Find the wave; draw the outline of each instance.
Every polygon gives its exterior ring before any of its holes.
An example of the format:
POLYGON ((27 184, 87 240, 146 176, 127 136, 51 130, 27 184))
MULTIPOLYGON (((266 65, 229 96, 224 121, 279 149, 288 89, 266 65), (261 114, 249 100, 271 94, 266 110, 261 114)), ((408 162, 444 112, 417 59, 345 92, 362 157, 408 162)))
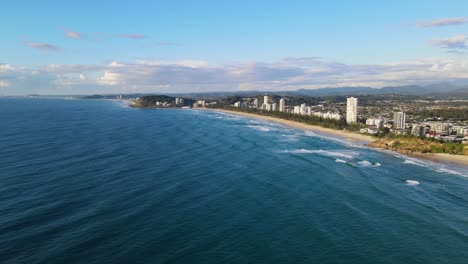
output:
POLYGON ((315 150, 299 149, 295 149, 297 150, 286 151, 290 153, 305 154, 316 154, 324 156, 333 157, 338 157, 343 158, 352 159, 355 157, 351 154, 357 155, 355 154, 357 153, 347 154, 340 152, 338 152, 322 150, 315 150))
POLYGON ((247 125, 247 127, 249 127, 259 131, 266 132, 273 130, 269 127, 264 126, 260 125, 247 125))
POLYGON ((337 159, 336 158, 335 162, 340 163, 346 163, 346 161, 345 160, 337 159))
POLYGON ((310 150, 304 149, 297 149, 295 150, 290 151, 286 151, 284 152, 299 154, 310 154, 314 153, 310 150))
POLYGON ((406 164, 410 164, 422 167, 428 167, 425 165, 421 164, 409 159, 405 159, 403 163, 406 164))
POLYGON ((299 141, 299 137, 298 135, 290 134, 282 134, 281 136, 285 138, 283 141, 294 142, 295 142, 299 141))
POLYGON ((377 162, 375 163, 370 162, 366 160, 362 160, 357 163, 357 166, 362 167, 380 167, 381 165, 381 164, 377 162))
POLYGON ((468 177, 468 175, 466 175, 457 171, 452 170, 444 168, 440 168, 435 170, 438 171, 436 172, 445 173, 452 174, 461 176, 466 177, 468 177))
POLYGON ((414 186, 420 185, 420 182, 415 180, 407 180, 405 181, 407 185, 414 186))

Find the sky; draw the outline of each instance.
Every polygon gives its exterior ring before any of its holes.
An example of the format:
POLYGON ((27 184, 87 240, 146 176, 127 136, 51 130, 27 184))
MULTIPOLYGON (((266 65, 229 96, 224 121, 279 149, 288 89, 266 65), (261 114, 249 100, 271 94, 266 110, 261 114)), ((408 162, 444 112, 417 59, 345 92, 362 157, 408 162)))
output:
POLYGON ((256 90, 271 91, 363 86, 376 87, 410 85, 424 85, 443 82, 459 84, 468 82, 468 1, 369 1, 243 1, 155 1, 33 1, 14 0, 0 2, 0 95, 127 93, 165 93, 256 90))

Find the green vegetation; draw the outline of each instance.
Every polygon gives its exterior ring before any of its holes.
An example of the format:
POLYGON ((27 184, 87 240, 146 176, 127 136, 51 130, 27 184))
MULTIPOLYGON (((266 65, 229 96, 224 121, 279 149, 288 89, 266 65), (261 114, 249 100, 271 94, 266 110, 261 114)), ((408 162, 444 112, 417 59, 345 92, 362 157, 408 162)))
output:
POLYGON ((440 109, 426 110, 422 110, 414 113, 412 112, 408 112, 408 114, 412 115, 416 115, 423 119, 435 119, 440 118, 444 120, 449 120, 451 119, 460 121, 464 121, 468 120, 468 108, 464 107, 462 108, 446 108, 440 109))
MULTIPOLYGON (((164 95, 152 95, 150 96, 144 96, 140 98, 136 101, 135 102, 134 106, 137 107, 150 107, 152 108, 157 107, 156 102, 172 104, 173 107, 175 102, 175 97, 172 97, 164 95)), ((195 101, 191 99, 187 99, 183 98, 184 100, 183 104, 178 106, 192 106, 195 101)))
POLYGON ((440 153, 462 155, 468 155, 468 146, 457 143, 446 142, 442 142, 432 139, 422 139, 410 136, 388 136, 370 144, 370 146, 381 148, 388 149, 402 153, 440 153))

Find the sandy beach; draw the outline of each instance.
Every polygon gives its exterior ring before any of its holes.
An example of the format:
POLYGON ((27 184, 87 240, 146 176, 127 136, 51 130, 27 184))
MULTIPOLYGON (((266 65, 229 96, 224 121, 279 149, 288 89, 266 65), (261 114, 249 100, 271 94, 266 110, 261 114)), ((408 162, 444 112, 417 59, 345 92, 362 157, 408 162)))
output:
MULTIPOLYGON (((269 116, 265 116, 254 114, 236 111, 227 110, 223 109, 206 109, 209 110, 238 115, 269 121, 275 122, 281 124, 291 127, 304 130, 308 130, 321 133, 327 135, 337 136, 348 140, 355 143, 361 143, 366 145, 377 140, 375 137, 359 134, 350 131, 338 130, 311 125, 306 124, 289 120, 287 120, 269 116)), ((399 153, 407 156, 431 160, 431 161, 443 163, 451 163, 466 166, 468 166, 468 156, 458 155, 454 155, 439 153, 432 154, 412 153, 408 155, 404 153, 399 153)))
POLYGON ((282 119, 274 117, 269 116, 265 116, 254 114, 242 112, 226 110, 222 109, 214 109, 214 111, 217 111, 232 114, 245 116, 258 119, 270 121, 282 124, 294 128, 313 131, 328 135, 331 135, 341 137, 353 142, 359 142, 364 144, 372 142, 376 140, 374 137, 355 133, 348 131, 338 130, 311 125, 306 124, 289 120, 282 119))

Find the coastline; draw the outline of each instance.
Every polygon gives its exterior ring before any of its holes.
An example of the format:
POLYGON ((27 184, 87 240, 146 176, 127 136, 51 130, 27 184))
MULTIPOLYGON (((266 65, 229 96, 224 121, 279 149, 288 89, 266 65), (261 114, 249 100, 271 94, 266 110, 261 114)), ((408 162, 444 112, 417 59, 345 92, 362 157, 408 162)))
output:
MULTIPOLYGON (((249 113, 242 112, 223 109, 200 108, 198 109, 208 110, 243 116, 248 117, 269 121, 285 125, 294 128, 316 132, 340 137, 353 142, 357 142, 372 148, 379 149, 386 149, 368 145, 371 143, 376 141, 378 139, 371 136, 363 135, 348 131, 336 130, 313 125, 310 125, 294 121, 277 118, 278 117, 265 116, 249 113)), ((390 150, 390 151, 405 155, 405 156, 424 159, 440 163, 448 163, 466 166, 468 166, 468 156, 458 155, 453 155, 442 153, 433 153, 429 154, 417 153, 406 153, 390 150)))

